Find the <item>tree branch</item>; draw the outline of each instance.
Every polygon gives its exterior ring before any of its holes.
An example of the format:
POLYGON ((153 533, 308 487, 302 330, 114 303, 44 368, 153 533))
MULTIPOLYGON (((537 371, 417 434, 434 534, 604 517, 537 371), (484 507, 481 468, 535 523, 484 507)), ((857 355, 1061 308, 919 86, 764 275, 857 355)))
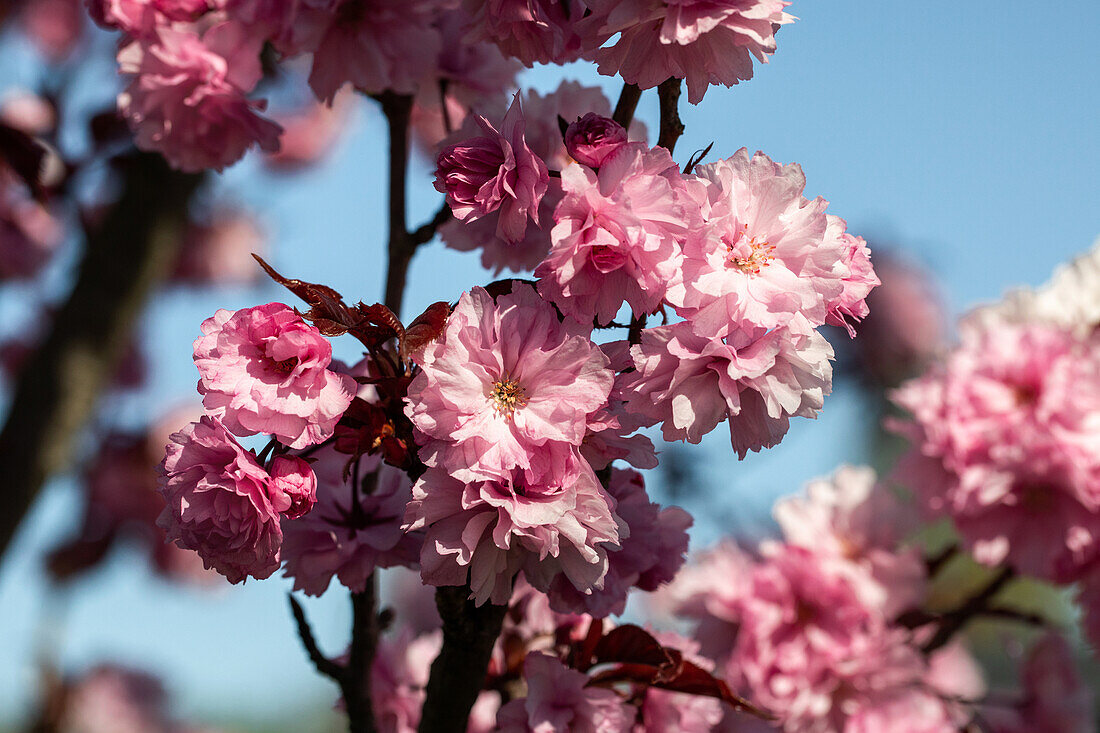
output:
POLYGON ((100 225, 89 233, 81 266, 69 298, 57 314, 49 335, 22 370, 14 388, 11 406, 0 437, 0 465, 4 466, 5 511, 0 514, 0 555, 6 548, 43 482, 68 462, 76 434, 92 412, 130 338, 132 328, 151 290, 166 274, 174 261, 186 215, 186 204, 204 177, 200 174, 184 174, 171 170, 160 155, 136 152, 119 159, 122 169, 124 191, 100 225))
POLYGON ((676 78, 670 78, 658 85, 658 92, 660 115, 660 130, 657 145, 665 148, 672 153, 678 140, 684 131, 684 126, 678 114, 678 103, 681 93, 681 80, 676 78))
POLYGON ((450 207, 445 201, 430 221, 420 226, 410 234, 410 238, 413 244, 417 246, 429 242, 435 235, 439 227, 450 219, 452 215, 450 207))
POLYGON ((636 84, 624 83, 624 85, 613 113, 612 119, 624 128, 629 128, 634 116, 642 91, 636 84))
POLYGON ((989 603, 1014 576, 1014 571, 1009 566, 1001 569, 989 583, 979 592, 954 611, 944 614, 934 635, 923 647, 924 654, 929 654, 941 648, 974 617, 982 615, 989 609, 989 603))
POLYGON ((388 260, 384 302, 394 313, 400 315, 409 265, 418 245, 409 234, 407 227, 407 178, 409 143, 409 128, 413 97, 387 91, 375 96, 387 120, 389 141, 389 172, 388 176, 389 206, 388 260))
POLYGON ((484 684, 492 649, 500 632, 507 607, 485 604, 479 607, 469 600, 470 588, 466 586, 459 587, 445 586, 437 589, 436 602, 443 624, 443 648, 432 665, 418 733, 459 733, 465 731, 470 711, 484 684))
POLYGON ((375 611, 377 575, 372 574, 368 580, 364 592, 351 594, 353 614, 352 636, 347 669, 347 680, 344 689, 344 698, 349 719, 349 733, 372 733, 376 730, 370 688, 370 674, 376 650, 378 631, 377 615, 375 611))
POLYGON ((337 682, 343 689, 343 683, 345 668, 325 656, 320 650, 316 642, 303 609, 293 595, 288 594, 288 600, 296 623, 299 636, 310 659, 319 673, 337 682))

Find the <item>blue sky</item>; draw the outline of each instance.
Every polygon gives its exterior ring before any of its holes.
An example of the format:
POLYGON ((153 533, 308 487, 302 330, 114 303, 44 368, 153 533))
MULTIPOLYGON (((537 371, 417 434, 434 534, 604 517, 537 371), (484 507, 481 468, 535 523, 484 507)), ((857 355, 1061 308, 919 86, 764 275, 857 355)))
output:
MULTIPOLYGON (((743 146, 804 167, 810 196, 823 195, 853 231, 906 252, 936 272, 953 312, 996 297, 1011 285, 1041 283, 1058 263, 1089 247, 1100 230, 1100 108, 1099 3, 1079 3, 1067 14, 1046 17, 1031 3, 975 2, 960 4, 800 0, 789 9, 800 19, 779 33, 779 52, 753 79, 732 89, 712 88, 699 106, 681 111, 687 130, 678 147, 680 159, 714 141, 712 156, 727 156, 743 146)), ((131 553, 118 553, 104 570, 61 594, 45 588, 38 570, 42 547, 74 521, 73 488, 63 479, 51 483, 0 569, 0 722, 25 709, 33 686, 33 653, 44 614, 57 631, 63 664, 76 669, 104 658, 127 660, 163 673, 182 710, 223 716, 229 709, 276 719, 308 702, 325 704, 335 693, 312 673, 291 631, 282 578, 209 592, 167 586, 152 578, 131 553)), ((384 188, 383 119, 365 102, 334 157, 313 171, 276 181, 259 175, 251 160, 224 175, 224 190, 261 216, 272 237, 272 263, 286 274, 329 283, 351 298, 373 301, 381 295, 384 188)), ((718 431, 690 454, 716 493, 715 502, 738 531, 758 527, 773 498, 840 463, 862 458, 862 404, 853 390, 841 385, 817 422, 799 421, 780 447, 739 463, 718 431)), ((158 298, 145 323, 154 368, 150 388, 122 412, 135 415, 169 400, 197 400, 190 348, 200 321, 219 307, 234 308, 288 297, 266 284, 247 292, 168 293, 158 298)), ((407 313, 491 279, 473 255, 450 252, 436 242, 419 253, 412 267, 407 313)), ((328 650, 338 651, 347 631, 346 599, 339 589, 306 605, 328 650)), ((564 77, 602 85, 614 100, 620 83, 576 66, 528 72, 524 84, 548 91, 564 77)), ((410 181, 413 226, 439 204, 426 163, 418 161, 410 181)), ((638 112, 656 130, 656 98, 647 92, 638 112)), ((20 309, 0 298, 0 317, 10 317, 20 309)), ((699 539, 712 537, 717 528, 705 526, 699 539)))

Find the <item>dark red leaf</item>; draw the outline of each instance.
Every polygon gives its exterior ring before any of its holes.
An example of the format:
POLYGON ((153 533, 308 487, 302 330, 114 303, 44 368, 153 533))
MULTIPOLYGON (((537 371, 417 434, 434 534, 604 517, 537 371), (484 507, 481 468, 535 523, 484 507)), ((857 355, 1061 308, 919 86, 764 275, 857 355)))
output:
POLYGON ((382 304, 366 305, 360 302, 355 309, 361 319, 353 334, 370 348, 376 347, 388 339, 395 337, 401 339, 406 331, 397 316, 386 306, 382 304))
POLYGON ((771 719, 773 716, 756 707, 746 700, 733 693, 725 682, 693 663, 685 660, 680 666, 676 674, 666 679, 655 680, 651 685, 672 691, 717 698, 731 705, 737 710, 765 719, 771 719))
POLYGON ((44 195, 41 182, 42 169, 48 151, 44 146, 29 135, 11 126, 0 123, 0 158, 27 186, 36 198, 41 199, 44 195))
POLYGON ((445 302, 437 302, 432 304, 410 324, 401 343, 401 354, 404 359, 406 354, 418 351, 426 345, 436 339, 443 333, 450 311, 449 305, 445 302))
POLYGON ((337 336, 348 332, 360 324, 363 319, 358 313, 347 306, 338 292, 327 286, 284 277, 275 270, 258 255, 252 255, 272 279, 285 287, 311 306, 309 311, 302 316, 311 321, 325 336, 337 336))
POLYGON ((656 667, 676 666, 680 661, 681 654, 676 650, 664 647, 650 634, 638 626, 629 624, 613 628, 597 643, 593 651, 594 663, 626 663, 650 665, 656 667))

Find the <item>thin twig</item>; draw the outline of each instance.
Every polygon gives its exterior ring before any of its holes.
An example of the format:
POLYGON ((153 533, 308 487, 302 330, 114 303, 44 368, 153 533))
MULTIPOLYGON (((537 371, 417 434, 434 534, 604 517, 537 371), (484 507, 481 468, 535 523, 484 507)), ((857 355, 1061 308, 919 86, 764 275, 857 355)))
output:
POLYGON ((639 344, 641 331, 645 329, 648 317, 647 314, 633 315, 629 326, 628 335, 628 342, 631 344, 639 344))
POLYGON ((297 600, 292 595, 288 594, 288 598, 297 626, 299 636, 311 661, 319 673, 337 682, 343 688, 345 676, 343 667, 325 656, 320 650, 314 638, 303 609, 297 600))
POLYGON ((937 554, 926 559, 926 564, 927 572, 930 577, 934 575, 946 565, 960 550, 958 543, 953 543, 937 554))
POLYGON ((624 128, 629 128, 634 116, 642 91, 636 84, 625 83, 622 89, 613 114, 612 119, 624 128))
POLYGON ((410 241, 417 246, 429 242, 435 235, 440 226, 450 220, 452 213, 448 204, 445 201, 438 210, 431 220, 420 226, 409 235, 410 241))
POLYGON ((923 646, 923 650, 927 655, 941 648, 972 619, 985 613, 990 608, 989 603, 1014 576, 1013 569, 1006 567, 1001 569, 989 583, 979 592, 954 611, 944 614, 934 636, 923 646))
POLYGON ((665 148, 672 153, 678 140, 684 131, 684 126, 678 114, 678 104, 681 92, 681 80, 677 78, 670 78, 658 85, 658 92, 660 115, 660 131, 657 145, 665 148))

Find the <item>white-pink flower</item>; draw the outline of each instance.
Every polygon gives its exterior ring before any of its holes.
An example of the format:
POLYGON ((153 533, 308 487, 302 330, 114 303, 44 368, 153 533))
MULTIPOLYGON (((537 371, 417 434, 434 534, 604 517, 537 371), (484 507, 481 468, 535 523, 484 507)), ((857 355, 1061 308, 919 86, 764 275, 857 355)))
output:
POLYGON ((525 237, 528 219, 539 226, 539 204, 547 190, 549 177, 546 165, 527 145, 524 136, 524 118, 517 93, 502 123, 499 131, 480 115, 474 117, 484 136, 467 139, 444 149, 437 158, 435 188, 445 194, 454 216, 461 221, 475 221, 498 211, 496 236, 510 243, 517 243, 525 237))
POLYGON ((278 149, 279 126, 256 113, 264 104, 245 97, 261 78, 260 41, 251 37, 242 25, 225 21, 200 32, 199 27, 183 24, 161 25, 154 34, 132 41, 117 54, 121 73, 131 76, 128 86, 118 97, 119 109, 134 132, 136 143, 141 149, 161 152, 174 167, 193 173, 209 168, 220 170, 238 161, 254 143, 270 153, 278 149))
POLYGON ((698 104, 710 84, 721 84, 728 87, 753 77, 752 57, 763 64, 776 49, 775 34, 780 25, 792 22, 794 17, 784 12, 787 0, 632 0, 626 3, 607 0, 589 0, 595 22, 606 37, 620 33, 615 42, 594 52, 590 57, 599 63, 599 73, 606 75, 616 75, 645 89, 653 88, 670 77, 686 79, 690 103, 698 104))
POLYGON ((846 262, 850 245, 837 231, 828 236, 827 202, 820 198, 809 201, 803 195, 806 180, 798 164, 779 165, 759 151, 751 157, 744 147, 729 158, 695 168, 697 175, 706 186, 705 225, 685 240, 683 267, 669 289, 668 299, 700 335, 722 337, 734 330, 753 327, 772 328, 786 324, 799 312, 815 327, 826 322, 829 305, 844 295, 843 278, 851 274, 846 262))
POLYGON ((528 285, 516 284, 510 293, 494 299, 481 287, 464 294, 449 318, 444 335, 425 349, 420 371, 409 386, 406 413, 424 438, 421 456, 429 466, 442 468, 463 481, 480 474, 509 478, 514 467, 541 473, 570 459, 585 436, 589 416, 606 405, 613 380, 608 358, 588 339, 586 330, 571 321, 560 322, 554 309, 528 285))
POLYGON ((551 232, 552 250, 535 272, 541 293, 568 315, 584 323, 610 323, 625 300, 636 314, 653 313, 664 300, 668 286, 681 267, 681 244, 688 232, 699 225, 697 209, 686 182, 666 149, 627 142, 603 160, 598 172, 578 164, 568 165, 561 173, 565 196, 554 212, 555 225, 551 232))
POLYGON ((842 279, 843 290, 840 295, 829 302, 826 324, 845 327, 851 337, 855 338, 856 332, 853 322, 859 322, 869 314, 869 308, 866 300, 873 289, 882 284, 873 267, 870 258, 871 252, 863 238, 849 234, 846 230, 847 224, 842 218, 832 215, 827 215, 828 224, 825 235, 826 242, 824 249, 831 250, 833 238, 839 239, 842 244, 847 273, 842 279))
POLYGON ((232 312, 222 309, 202 323, 203 336, 194 342, 194 360, 200 374, 198 388, 208 413, 219 417, 236 436, 270 433, 290 448, 302 448, 323 441, 332 435, 337 422, 352 400, 356 387, 353 377, 329 370, 333 348, 320 332, 283 303, 270 303, 232 312))

